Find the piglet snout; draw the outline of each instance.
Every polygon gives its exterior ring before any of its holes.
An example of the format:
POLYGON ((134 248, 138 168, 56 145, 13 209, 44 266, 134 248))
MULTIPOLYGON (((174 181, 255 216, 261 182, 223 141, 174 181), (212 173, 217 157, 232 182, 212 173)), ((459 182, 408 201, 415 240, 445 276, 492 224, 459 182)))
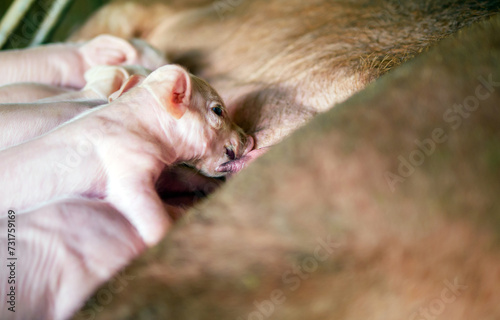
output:
POLYGON ((229 161, 219 166, 216 170, 218 172, 222 172, 232 174, 236 173, 242 170, 245 166, 249 164, 268 151, 270 147, 265 147, 258 149, 254 149, 250 151, 242 157, 238 159, 229 161))
POLYGON ((226 148, 226 153, 230 161, 227 162, 219 166, 216 170, 218 172, 235 173, 243 169, 244 166, 252 160, 249 156, 252 154, 255 144, 254 140, 252 136, 246 136, 246 141, 242 142, 240 146, 241 154, 237 157, 233 150, 229 148, 226 148))

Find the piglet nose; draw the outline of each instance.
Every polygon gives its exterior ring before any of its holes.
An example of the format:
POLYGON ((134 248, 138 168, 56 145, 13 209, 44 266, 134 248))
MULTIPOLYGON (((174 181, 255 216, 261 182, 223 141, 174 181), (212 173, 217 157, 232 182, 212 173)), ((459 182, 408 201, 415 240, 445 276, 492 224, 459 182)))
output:
POLYGON ((232 148, 227 148, 226 146, 226 154, 230 160, 235 160, 236 158, 236 156, 232 148))

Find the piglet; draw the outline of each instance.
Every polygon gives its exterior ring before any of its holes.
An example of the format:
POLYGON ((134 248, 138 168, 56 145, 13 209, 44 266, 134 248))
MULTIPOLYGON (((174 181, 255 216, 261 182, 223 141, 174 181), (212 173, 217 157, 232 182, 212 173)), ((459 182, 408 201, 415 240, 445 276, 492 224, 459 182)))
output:
POLYGON ((0 181, 4 190, 0 206, 0 215, 5 215, 8 209, 21 211, 43 202, 66 196, 80 196, 106 200, 121 212, 136 228, 147 245, 152 245, 159 241, 171 224, 167 213, 155 189, 155 184, 164 168, 179 163, 187 163, 209 176, 224 176, 216 169, 223 163, 245 156, 253 147, 253 138, 247 135, 229 119, 222 99, 205 81, 190 74, 178 65, 167 65, 156 70, 141 82, 142 77, 137 75, 130 78, 111 103, 90 110, 43 136, 0 152, 0 181))

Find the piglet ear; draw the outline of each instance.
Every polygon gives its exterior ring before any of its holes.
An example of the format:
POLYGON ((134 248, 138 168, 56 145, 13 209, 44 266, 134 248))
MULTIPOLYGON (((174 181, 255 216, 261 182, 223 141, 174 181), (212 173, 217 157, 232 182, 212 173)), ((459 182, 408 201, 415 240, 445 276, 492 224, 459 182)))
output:
POLYGON ((119 90, 126 81, 130 75, 128 73, 123 67, 115 66, 95 66, 90 69, 84 74, 84 78, 86 82, 86 84, 82 91, 90 90, 98 94, 101 98, 106 99, 113 93, 119 90))
POLYGON ((155 99, 170 115, 176 119, 180 119, 186 111, 191 101, 191 89, 192 87, 190 75, 186 70, 179 66, 175 65, 167 65, 159 68, 149 75, 140 86, 145 88, 152 94, 155 99))
POLYGON ((132 44, 125 40, 111 35, 104 34, 99 36, 84 44, 79 49, 80 53, 87 64, 91 67, 98 65, 121 65, 132 64, 137 61, 138 53, 132 44))
POLYGON ((121 96, 128 91, 136 86, 143 81, 144 77, 145 76, 139 75, 132 75, 122 84, 120 88, 109 96, 108 101, 109 102, 111 102, 121 96))

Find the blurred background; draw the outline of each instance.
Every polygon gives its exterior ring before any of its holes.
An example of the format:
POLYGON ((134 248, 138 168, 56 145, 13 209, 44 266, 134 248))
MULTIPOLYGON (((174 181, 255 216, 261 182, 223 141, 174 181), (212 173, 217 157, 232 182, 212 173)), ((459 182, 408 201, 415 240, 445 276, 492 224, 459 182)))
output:
POLYGON ((0 30, 0 49, 6 49, 23 48, 49 42, 63 41, 75 30, 84 23, 87 18, 100 7, 109 2, 109 0, 0 0, 0 13, 1 17, 0 30))

